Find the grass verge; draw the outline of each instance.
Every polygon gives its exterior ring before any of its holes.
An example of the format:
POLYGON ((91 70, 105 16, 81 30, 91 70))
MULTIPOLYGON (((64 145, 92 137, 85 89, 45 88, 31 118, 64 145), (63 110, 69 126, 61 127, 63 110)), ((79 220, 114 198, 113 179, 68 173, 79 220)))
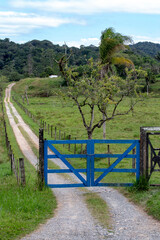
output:
POLYGON ((5 138, 2 120, 1 107, 0 109, 0 136, 1 134, 0 143, 0 194, 0 240, 20 239, 23 236, 37 228, 40 223, 44 223, 46 219, 50 218, 53 214, 56 207, 56 200, 52 193, 50 189, 44 187, 43 191, 39 191, 38 186, 37 173, 35 169, 24 157, 21 152, 18 145, 15 140, 13 132, 7 119, 7 126, 9 138, 13 149, 14 149, 15 158, 23 157, 25 161, 26 187, 23 187, 17 184, 15 176, 11 173, 10 165, 10 161, 8 160, 7 153, 5 145, 5 138))
POLYGON ((147 190, 149 191, 138 191, 127 188, 128 189, 122 188, 118 190, 122 193, 133 202, 137 205, 139 206, 150 215, 156 219, 160 221, 160 210, 159 212, 160 206, 160 188, 158 187, 151 187, 147 190))
POLYGON ((95 193, 86 193, 84 194, 87 205, 91 213, 95 218, 96 219, 102 224, 102 226, 106 227, 107 229, 111 231, 112 229, 112 225, 111 218, 110 214, 109 209, 105 201, 95 193))

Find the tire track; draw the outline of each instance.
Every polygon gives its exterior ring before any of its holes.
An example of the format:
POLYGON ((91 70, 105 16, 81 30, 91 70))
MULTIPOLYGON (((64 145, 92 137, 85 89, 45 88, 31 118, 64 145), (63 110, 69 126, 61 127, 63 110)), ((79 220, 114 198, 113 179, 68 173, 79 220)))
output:
MULTIPOLYGON (((57 240, 62 239, 78 239, 83 239, 90 240, 94 239, 96 240, 101 239, 105 239, 108 234, 107 229, 103 229, 93 218, 87 208, 85 203, 83 199, 83 192, 76 189, 53 189, 53 191, 56 196, 58 203, 58 207, 55 216, 49 220, 37 230, 33 233, 23 238, 23 240, 28 239, 32 240, 36 239, 40 240, 44 239, 46 240, 53 239, 57 240)), ((37 158, 33 152, 29 145, 23 136, 18 127, 20 125, 32 140, 37 147, 39 141, 35 134, 31 130, 24 122, 10 101, 10 95, 11 89, 14 84, 10 84, 6 90, 5 104, 7 115, 9 119, 10 124, 13 130, 17 141, 24 156, 25 156, 35 167, 38 161, 37 158), (14 120, 14 116, 19 120, 17 125, 14 120), (10 106, 14 115, 12 115, 10 111, 9 106, 10 106)), ((54 174, 50 179, 53 182, 59 183, 63 181, 70 183, 67 180, 54 174)))

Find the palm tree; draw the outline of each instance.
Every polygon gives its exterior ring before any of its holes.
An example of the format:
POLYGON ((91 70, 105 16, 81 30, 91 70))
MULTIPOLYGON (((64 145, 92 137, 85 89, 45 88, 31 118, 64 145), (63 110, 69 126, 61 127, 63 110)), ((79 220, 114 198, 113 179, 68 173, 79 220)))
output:
POLYGON ((129 47, 124 44, 131 42, 132 42, 131 38, 127 36, 124 36, 119 33, 116 33, 113 28, 107 28, 106 30, 102 32, 101 38, 100 49, 99 47, 100 53, 100 55, 101 63, 104 64, 104 70, 103 68, 104 73, 113 73, 113 65, 124 65, 127 67, 133 67, 134 65, 132 61, 123 57, 120 52, 120 51, 124 50, 129 47))
MULTIPOLYGON (((125 49, 128 48, 125 44, 133 41, 132 40, 130 37, 121 35, 120 33, 116 33, 113 28, 106 28, 102 33, 101 38, 100 49, 99 47, 100 54, 101 64, 105 65, 104 66, 101 71, 101 77, 104 78, 102 77, 106 74, 111 75, 109 74, 113 74, 113 66, 116 65, 121 65, 125 66, 129 68, 134 67, 134 65, 132 61, 123 57, 120 52, 125 49)), ((106 124, 104 121, 103 128, 103 137, 105 140, 106 136, 106 124)), ((105 118, 105 114, 103 114, 103 118, 105 118)), ((105 105, 104 108, 106 107, 105 105)))

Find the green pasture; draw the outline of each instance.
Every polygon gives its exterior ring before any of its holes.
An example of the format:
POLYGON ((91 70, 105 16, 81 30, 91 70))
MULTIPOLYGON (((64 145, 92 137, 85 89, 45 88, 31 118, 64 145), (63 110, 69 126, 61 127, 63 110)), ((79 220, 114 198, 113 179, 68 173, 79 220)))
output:
MULTIPOLYGON (((69 135, 71 135, 73 139, 87 139, 87 134, 82 122, 81 117, 76 107, 70 99, 62 99, 57 93, 61 85, 61 90, 65 91, 65 87, 62 87, 62 81, 61 79, 58 87, 57 80, 41 79, 29 79, 20 81, 15 85, 12 93, 20 103, 26 107, 40 120, 46 121, 48 125, 53 125, 53 130, 56 126, 57 132, 57 139, 60 130, 61 138, 63 140, 65 132, 65 139, 68 139, 69 135), (39 89, 44 82, 47 90, 52 81, 51 97, 44 97, 36 96, 39 89), (26 86, 29 86, 27 91, 29 99, 29 106, 26 101, 23 104, 21 95, 24 94, 26 86), (36 87, 33 94, 33 87, 36 81, 36 87)), ((156 82, 150 87, 157 89, 151 93, 144 99, 135 105, 134 111, 127 115, 117 117, 110 121, 106 122, 106 139, 140 139, 140 126, 160 126, 160 120, 159 94, 157 90, 160 86, 160 82, 156 82)), ((140 204, 144 205, 146 210, 151 214, 160 220, 160 214, 154 214, 155 210, 151 208, 158 207, 157 199, 155 202, 154 199, 154 194, 156 194, 156 200, 160 193, 159 188, 149 188, 148 194, 144 193, 138 193, 134 191, 125 191, 128 197, 133 199, 140 204)), ((109 182, 135 182, 135 175, 132 173, 109 173, 108 176, 102 181, 109 182)), ((76 146, 76 153, 81 153, 81 145, 72 145, 69 152, 68 146, 56 146, 59 151, 66 154, 73 153, 76 146)), ((110 147, 110 152, 119 154, 124 152, 129 145, 111 144, 110 147)), ((75 168, 85 168, 86 164, 86 159, 70 159, 70 161, 75 168)), ((123 159, 117 166, 117 168, 132 168, 132 159, 123 159)), ((108 159, 95 159, 95 166, 99 168, 108 168, 108 159)), ((106 153, 109 147, 105 144, 97 144, 95 148, 95 153, 106 153)), ((152 175, 150 183, 160 184, 160 179, 159 172, 156 172, 152 175)), ((96 129, 93 135, 94 139, 103 139, 102 127, 101 129, 96 129)), ((126 99, 120 107, 124 112, 130 103, 130 99, 126 99)), ((15 104, 18 110, 22 114, 26 122, 32 121, 29 117, 25 115, 21 109, 15 104)), ((155 136, 152 140, 155 147, 159 147, 160 143, 159 138, 155 136)), ((33 129, 38 133, 39 125, 33 124, 33 129)), ((45 138, 52 139, 47 130, 45 133, 45 138)), ((95 113, 95 120, 99 119, 100 116, 97 110, 95 113)), ((84 113, 89 117, 89 113, 87 107, 84 113)), ((101 173, 96 173, 94 178, 97 178, 101 173)), ((110 159, 111 163, 116 159, 110 159)), ((83 151, 85 151, 85 146, 83 146, 83 151)), ((53 138, 54 140, 54 133, 53 138)))
MULTIPOLYGON (((28 108, 37 118, 47 122, 50 126, 53 125, 53 140, 54 138, 54 129, 56 126, 57 135, 57 139, 59 135, 60 130, 61 139, 64 139, 64 132, 66 140, 70 134, 73 139, 87 139, 87 134, 82 122, 82 120, 77 108, 70 99, 64 99, 57 95, 58 87, 57 80, 45 79, 31 79, 23 80, 16 84, 13 93, 18 101, 22 103, 22 94, 28 85, 29 106, 25 100, 24 106, 28 108), (44 80, 46 88, 47 89, 52 86, 52 96, 48 97, 35 97, 36 93, 44 86, 44 80), (33 86, 37 85, 34 89, 35 93, 33 93, 33 86)), ((140 126, 159 126, 159 120, 160 116, 159 109, 159 98, 154 98, 149 96, 145 99, 140 101, 135 107, 134 111, 127 115, 123 116, 119 116, 110 121, 106 122, 106 139, 139 139, 140 135, 140 126)), ((105 180, 108 182, 133 182, 135 178, 134 174, 128 173, 109 173, 105 180)), ((124 152, 130 145, 114 144, 110 144, 110 152, 120 154, 124 152)), ((70 159, 71 163, 78 168, 86 167, 86 160, 82 159, 70 159)), ((123 159, 121 163, 116 168, 132 168, 132 159, 123 159)), ((108 145, 104 144, 95 144, 95 153, 106 153, 108 145)), ((95 167, 108 167, 108 159, 95 159, 95 167)), ((93 139, 102 139, 103 137, 102 128, 97 128, 93 134, 93 139)), ((125 111, 130 103, 130 99, 126 99, 120 107, 120 111, 125 111)), ((62 153, 69 153, 68 146, 56 146, 62 153)), ((73 153, 76 146, 76 153, 81 153, 81 145, 75 145, 77 146, 71 145, 71 151, 73 153)), ((95 120, 100 119, 100 115, 97 110, 95 113, 95 120)), ((47 130, 45 133, 45 138, 52 139, 47 130)), ((84 109, 86 115, 89 120, 89 112, 87 108, 84 109)), ((38 132, 38 125, 34 124, 35 131, 38 132)), ((111 163, 117 160, 110 158, 111 163)), ((96 173, 96 177, 101 174, 100 173, 96 173)), ((157 174, 156 172, 155 177, 157 182, 157 174)), ((29 117, 25 117, 27 122, 29 117)), ((155 143, 159 144, 158 139, 155 143)), ((63 91, 65 91, 65 87, 63 87, 63 91)), ((85 146, 83 146, 83 150, 85 150, 85 146)), ((59 83, 63 82, 61 79, 59 83)), ((155 183, 154 179, 151 180, 155 183)))

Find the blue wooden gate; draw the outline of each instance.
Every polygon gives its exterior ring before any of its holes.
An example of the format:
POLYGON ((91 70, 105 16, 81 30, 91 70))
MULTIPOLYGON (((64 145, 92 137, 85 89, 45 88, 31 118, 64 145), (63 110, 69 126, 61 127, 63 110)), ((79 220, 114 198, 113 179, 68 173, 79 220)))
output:
POLYGON ((135 173, 137 181, 140 176, 140 147, 139 140, 44 140, 44 172, 45 182, 49 187, 54 188, 74 187, 107 186, 132 186, 134 183, 110 183, 104 182, 104 177, 108 174, 112 172, 121 173, 135 173), (129 144, 129 147, 121 154, 95 154, 95 144, 129 144), (77 183, 64 184, 60 184, 48 183, 48 174, 52 173, 72 173, 78 178, 79 182, 77 183), (86 154, 62 154, 57 150, 55 145, 59 145, 70 144, 86 144, 86 154), (117 158, 108 168, 95 168, 95 158, 117 158), (77 169, 71 165, 68 159, 72 158, 86 158, 86 168, 81 169, 77 169), (124 158, 128 159, 132 158, 136 159, 136 168, 117 168, 117 166, 124 158), (63 169, 48 169, 48 159, 54 159, 56 158, 63 162, 66 167, 63 169), (132 154, 130 150, 136 148, 136 154, 132 154), (97 172, 101 173, 99 177, 95 178, 95 173, 97 172))

